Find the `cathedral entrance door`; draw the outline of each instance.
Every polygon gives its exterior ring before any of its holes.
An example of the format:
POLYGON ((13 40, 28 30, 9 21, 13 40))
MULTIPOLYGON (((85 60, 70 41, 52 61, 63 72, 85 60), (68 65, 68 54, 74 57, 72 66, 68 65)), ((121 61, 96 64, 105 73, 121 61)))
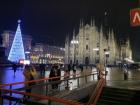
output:
POLYGON ((89 65, 89 57, 85 57, 85 65, 89 65))

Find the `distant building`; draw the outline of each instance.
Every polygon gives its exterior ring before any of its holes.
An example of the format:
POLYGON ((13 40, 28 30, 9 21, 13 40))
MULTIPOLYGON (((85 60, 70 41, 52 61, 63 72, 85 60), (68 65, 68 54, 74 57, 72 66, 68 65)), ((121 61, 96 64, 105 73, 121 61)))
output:
POLYGON ((2 45, 2 37, 0 35, 0 62, 2 62, 2 61, 5 57, 5 49, 2 45))
MULTIPOLYGON (((5 55, 8 57, 12 44, 14 39, 15 33, 16 32, 10 31, 4 31, 2 34, 2 41, 3 39, 2 43, 3 42, 2 46, 5 47, 5 55)), ((25 53, 26 51, 30 51, 31 47, 32 36, 31 38, 31 36, 22 34, 23 44, 25 53)))
POLYGON ((101 25, 100 31, 95 25, 94 20, 91 20, 91 24, 85 24, 84 26, 83 22, 80 22, 79 32, 76 34, 77 33, 73 32, 73 37, 71 41, 67 36, 65 43, 65 50, 66 48, 65 55, 65 63, 67 64, 71 62, 73 63, 86 64, 95 64, 99 62, 104 64, 106 62, 107 64, 114 65, 118 59, 122 61, 125 57, 132 59, 132 51, 131 49, 129 39, 125 44, 125 46, 119 44, 119 43, 116 39, 113 30, 109 31, 106 35, 103 31, 103 27, 101 25))
POLYGON ((62 64, 64 63, 64 58, 65 50, 66 49, 55 46, 52 46, 40 43, 38 43, 34 46, 33 46, 31 51, 30 52, 30 59, 31 63, 35 63, 39 64, 37 63, 42 64, 42 63, 45 64, 63 63, 62 64))

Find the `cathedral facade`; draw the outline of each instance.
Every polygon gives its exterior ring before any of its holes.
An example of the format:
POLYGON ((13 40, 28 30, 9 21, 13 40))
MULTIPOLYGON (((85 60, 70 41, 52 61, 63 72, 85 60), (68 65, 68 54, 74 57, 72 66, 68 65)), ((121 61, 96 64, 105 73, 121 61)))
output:
POLYGON ((71 41, 68 37, 66 37, 65 46, 65 64, 71 63, 88 64, 94 64, 99 63, 99 62, 104 64, 105 63, 110 65, 114 65, 115 64, 117 60, 121 60, 127 57, 128 58, 132 58, 132 52, 131 50, 129 41, 127 41, 127 46, 126 43, 124 47, 123 47, 118 43, 115 37, 113 30, 110 30, 107 35, 104 34, 102 25, 98 32, 98 29, 93 20, 92 20, 90 24, 87 24, 83 25, 83 22, 80 22, 80 25, 78 34, 75 34, 75 32, 73 32, 73 37, 71 41))

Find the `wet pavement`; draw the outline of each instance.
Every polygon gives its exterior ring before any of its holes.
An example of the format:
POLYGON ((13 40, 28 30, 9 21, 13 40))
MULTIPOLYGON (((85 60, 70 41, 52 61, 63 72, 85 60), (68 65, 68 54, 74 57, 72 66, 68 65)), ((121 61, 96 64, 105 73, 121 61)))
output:
MULTIPOLYGON (((124 79, 124 69, 118 68, 106 68, 107 73, 106 80, 106 84, 107 86, 111 86, 120 88, 124 88, 135 89, 140 90, 140 70, 126 70, 128 71, 127 74, 128 78, 126 79, 124 79)), ((5 84, 18 82, 22 82, 24 81, 23 70, 22 68, 18 68, 14 76, 14 71, 10 67, 8 68, 1 68, 0 73, 0 84, 5 84)), ((94 81, 94 84, 97 80, 97 75, 88 76, 87 79, 83 78, 79 79, 79 83, 81 87, 85 85, 86 85, 86 80, 88 83, 92 83, 90 82, 94 81)), ((78 69, 76 72, 76 74, 82 75, 86 75, 90 73, 94 73, 97 72, 96 68, 87 68, 89 69, 84 69, 84 71, 82 72, 78 69)), ((31 91, 34 93, 45 95, 46 95, 46 87, 36 87, 31 91), (35 90, 40 90, 41 88, 41 91, 37 91, 35 90)), ((70 90, 72 90, 78 88, 78 83, 77 79, 72 79, 74 80, 69 80, 70 86, 70 90)), ((62 82, 59 88, 59 91, 64 91, 65 89, 65 82, 62 82)), ((50 70, 48 69, 45 73, 45 77, 49 77, 50 70)), ((24 84, 20 85, 17 85, 12 88, 19 88, 24 87, 24 84)), ((58 90, 51 90, 51 92, 58 93, 58 90)), ((64 71, 61 71, 61 76, 65 75, 64 74, 64 71)), ((6 100, 4 105, 9 105, 6 103, 9 103, 6 100)), ((40 71, 36 71, 38 72, 39 75, 40 73, 40 71)), ((73 74, 72 70, 70 73, 71 74, 73 74)), ((62 95, 66 93, 68 92, 64 92, 62 95)), ((22 96, 18 95, 20 96, 18 97, 24 97, 22 96)), ((40 74, 39 77, 37 78, 40 78, 40 74)), ((42 76, 41 78, 43 78, 42 76)), ((49 87, 48 88, 49 90, 49 87)), ((59 95, 60 97, 60 94, 59 95)), ((17 95, 16 96, 17 98, 17 95)))
MULTIPOLYGON (((108 71, 107 77, 106 78, 108 87, 109 86, 118 86, 123 87, 123 86, 127 88, 135 88, 139 89, 140 85, 139 87, 140 81, 140 70, 129 70, 129 68, 127 73, 128 75, 128 79, 124 80, 124 70, 120 68, 106 68, 106 71, 108 71)), ((8 68, 1 68, 0 73, 0 84, 5 84, 18 82, 22 82, 24 81, 23 70, 22 68, 18 68, 14 76, 14 72, 11 67, 6 67, 8 68)), ((83 75, 87 74, 91 72, 96 72, 96 68, 92 68, 92 71, 91 68, 87 68, 89 69, 84 69, 84 70, 82 74, 80 70, 77 70, 76 73, 79 74, 83 75)), ((94 76, 94 78, 91 76, 87 78, 87 81, 97 80, 97 76, 94 76)), ((71 81, 73 84, 72 83, 73 87, 77 85, 77 80, 73 80, 71 81)), ((49 77, 50 70, 47 70, 45 73, 45 77, 49 77)), ((61 76, 65 75, 64 74, 64 71, 61 71, 61 76)), ((19 87, 23 87, 23 85, 18 85, 17 89, 19 87)), ((39 70, 38 73, 39 74, 40 74, 39 70)), ((73 73, 71 70, 71 74, 73 73)), ((83 81, 82 79, 79 81, 83 81)))

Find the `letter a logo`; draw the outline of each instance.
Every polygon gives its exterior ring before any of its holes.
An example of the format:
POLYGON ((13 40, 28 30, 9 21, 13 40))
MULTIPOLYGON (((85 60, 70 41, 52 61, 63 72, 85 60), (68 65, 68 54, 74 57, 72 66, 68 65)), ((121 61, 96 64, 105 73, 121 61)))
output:
POLYGON ((135 22, 138 21, 140 22, 140 15, 137 11, 134 16, 133 23, 137 23, 135 22))
POLYGON ((134 9, 130 10, 130 22, 131 26, 140 26, 140 8, 136 8, 138 9, 134 9))

